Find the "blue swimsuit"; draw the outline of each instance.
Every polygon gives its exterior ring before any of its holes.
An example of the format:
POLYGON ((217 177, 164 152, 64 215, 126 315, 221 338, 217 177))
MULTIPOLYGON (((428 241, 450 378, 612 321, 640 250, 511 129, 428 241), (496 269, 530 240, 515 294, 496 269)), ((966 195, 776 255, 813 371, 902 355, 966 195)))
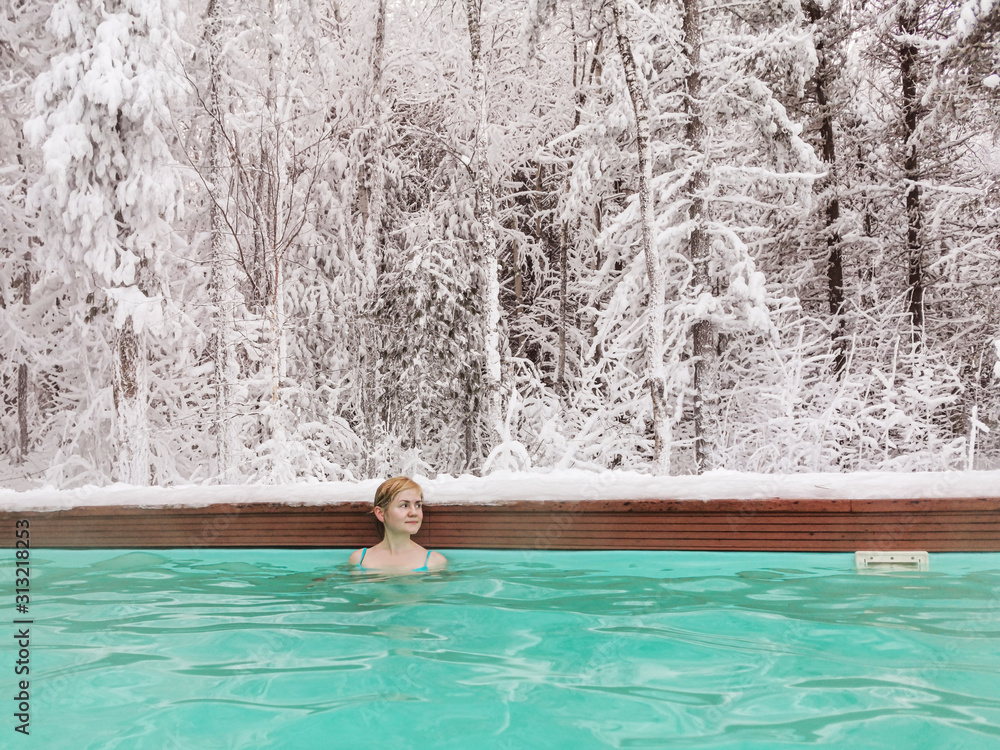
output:
MULTIPOLYGON (((429 549, 423 566, 412 570, 415 572, 429 572, 428 564, 431 553, 429 549)), ((359 561, 358 566, 363 567, 362 563, 365 555, 367 551, 367 548, 362 548, 362 555, 359 561)))

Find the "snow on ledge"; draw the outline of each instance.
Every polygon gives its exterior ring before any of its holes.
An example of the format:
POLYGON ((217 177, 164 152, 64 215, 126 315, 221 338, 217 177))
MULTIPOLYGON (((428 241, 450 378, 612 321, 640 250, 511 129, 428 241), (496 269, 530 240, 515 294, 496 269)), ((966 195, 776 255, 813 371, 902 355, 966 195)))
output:
MULTIPOLYGON (((1000 497, 1000 471, 898 473, 882 472, 852 473, 810 473, 781 475, 718 471, 700 476, 657 477, 633 472, 569 470, 550 471, 498 472, 485 477, 441 475, 434 479, 417 476, 429 504, 491 504, 519 500, 549 501, 670 499, 700 501, 716 499, 866 499, 974 497, 1000 497)), ((277 502, 293 505, 316 505, 347 502, 371 502, 379 480, 356 482, 319 482, 288 485, 201 485, 142 488, 124 485, 66 490, 44 489, 17 491, 0 489, 0 511, 12 512, 67 509, 84 506, 200 507, 218 503, 254 503, 277 502)))

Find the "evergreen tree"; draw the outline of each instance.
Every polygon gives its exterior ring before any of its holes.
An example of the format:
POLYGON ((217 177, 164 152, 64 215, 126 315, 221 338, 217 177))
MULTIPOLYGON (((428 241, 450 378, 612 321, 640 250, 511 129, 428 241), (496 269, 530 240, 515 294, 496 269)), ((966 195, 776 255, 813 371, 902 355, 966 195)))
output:
POLYGON ((63 273, 69 282, 89 285, 107 301, 111 320, 111 372, 118 479, 135 484, 150 482, 149 388, 146 337, 162 322, 161 253, 180 210, 180 181, 166 168, 173 160, 163 131, 169 119, 170 71, 174 64, 176 13, 170 3, 120 1, 100 8, 65 0, 55 3, 48 26, 66 49, 52 59, 51 68, 38 77, 33 88, 39 112, 24 128, 35 144, 42 147, 46 173, 32 188, 33 204, 46 213, 45 266, 63 273))

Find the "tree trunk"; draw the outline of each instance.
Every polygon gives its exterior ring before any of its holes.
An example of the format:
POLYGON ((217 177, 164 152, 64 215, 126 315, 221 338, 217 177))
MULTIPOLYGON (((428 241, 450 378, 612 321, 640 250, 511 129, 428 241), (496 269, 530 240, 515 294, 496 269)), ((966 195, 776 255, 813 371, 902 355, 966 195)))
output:
POLYGON ((212 0, 206 12, 208 20, 207 33, 209 49, 210 81, 210 114, 212 121, 210 136, 210 181, 214 195, 210 203, 210 291, 213 308, 212 331, 214 362, 213 382, 215 393, 215 407, 212 419, 216 445, 216 475, 221 484, 231 484, 237 481, 238 439, 234 406, 235 390, 238 373, 235 346, 235 276, 227 250, 227 226, 219 200, 225 179, 223 172, 224 146, 222 132, 224 123, 220 95, 221 75, 219 54, 221 44, 219 0, 212 0))
MULTIPOLYGON (((373 458, 376 452, 380 432, 377 421, 378 408, 376 392, 376 333, 368 317, 369 307, 376 293, 378 270, 383 252, 381 243, 385 189, 385 174, 383 164, 382 128, 384 117, 382 75, 383 70, 386 9, 386 0, 379 0, 375 8, 375 31, 370 62, 370 95, 367 116, 371 124, 361 169, 359 190, 363 203, 363 240, 360 261, 361 284, 358 297, 355 301, 355 324, 357 328, 357 346, 354 354, 359 380, 358 392, 363 438, 368 447, 364 466, 366 474, 373 475, 376 469, 373 458)), ((389 424, 396 418, 387 413, 382 419, 390 432, 401 433, 404 427, 389 424)))
POLYGON ((366 264, 376 265, 375 260, 379 253, 379 242, 384 204, 385 180, 383 165, 381 128, 383 115, 382 92, 382 70, 384 51, 386 0, 379 0, 376 10, 376 28, 371 62, 372 78, 369 116, 373 129, 365 158, 365 190, 367 197, 367 212, 364 229, 363 259, 366 264))
MULTIPOLYGON (((286 347, 284 321, 283 256, 286 248, 279 248, 280 199, 278 182, 282 166, 281 147, 283 136, 279 129, 283 125, 279 111, 279 96, 282 90, 279 84, 275 50, 280 46, 269 41, 268 68, 268 84, 265 101, 266 111, 272 119, 271 127, 262 134, 261 165, 261 192, 263 246, 269 282, 269 296, 265 301, 264 313, 265 345, 270 370, 272 415, 270 421, 270 436, 281 443, 285 436, 285 415, 282 406, 282 392, 286 371, 286 347)), ((276 0, 270 0, 271 35, 275 34, 273 23, 277 10, 276 0)))
POLYGON ((556 382, 558 391, 565 392, 565 377, 566 347, 568 316, 568 228, 567 223, 564 219, 561 223, 559 262, 560 283, 559 302, 558 356, 557 363, 557 373, 556 382))
MULTIPOLYGON (((534 188, 532 195, 534 230, 534 235, 542 255, 547 260, 550 256, 550 250, 548 240, 548 236, 543 230, 542 218, 543 212, 541 198, 544 186, 544 171, 542 163, 539 159, 536 163, 536 172, 534 188)), ((520 288, 520 273, 518 268, 518 274, 515 280, 516 288, 520 288)), ((519 345, 519 351, 523 351, 523 346, 519 345)), ((517 299, 522 300, 520 291, 517 299)), ((556 378, 558 384, 558 363, 556 378)), ((520 302, 518 309, 520 314, 521 307, 520 302)))
MULTIPOLYGON (((523 311, 523 280, 520 265, 520 246, 519 242, 515 237, 512 242, 512 270, 513 274, 515 302, 514 313, 516 319, 520 321, 523 311)), ((518 332, 516 339, 516 352, 517 356, 524 356, 524 350, 526 337, 523 329, 518 332)))
MULTIPOLYGON (((694 283, 700 295, 713 295, 713 284, 710 273, 710 248, 706 230, 707 210, 704 194, 707 184, 706 126, 703 120, 701 98, 701 68, 700 57, 702 33, 701 28, 700 0, 684 0, 683 28, 688 70, 686 81, 687 122, 685 129, 685 140, 690 157, 697 161, 687 188, 690 204, 688 216, 691 228, 688 240, 688 254, 694 266, 694 283)), ((694 391, 695 456, 698 473, 704 473, 714 468, 717 438, 717 414, 718 392, 716 333, 714 322, 709 319, 695 321, 692 329, 694 366, 694 391)))
POLYGON ((128 316, 121 327, 116 327, 113 336, 113 366, 112 381, 115 410, 118 454, 117 481, 138 486, 148 486, 150 482, 150 462, 149 429, 147 418, 148 396, 148 382, 145 341, 143 335, 136 331, 132 317, 128 316))
MULTIPOLYGON (((485 72, 481 54, 480 18, 481 0, 466 0, 470 41, 474 97, 477 109, 478 119, 472 164, 472 172, 475 185, 475 217, 481 232, 480 250, 482 279, 481 291, 486 319, 484 337, 486 364, 483 382, 485 392, 487 425, 492 436, 491 443, 501 440, 503 435, 500 339, 500 288, 498 274, 498 241, 495 223, 494 199, 487 155, 487 108, 485 72)), ((486 445, 487 453, 495 445, 486 445)))
POLYGON ((30 445, 30 435, 28 427, 29 387, 28 368, 26 363, 20 363, 18 367, 17 394, 18 408, 18 420, 19 430, 17 460, 17 464, 23 464, 27 457, 30 445))
MULTIPOLYGON (((30 391, 29 372, 27 363, 28 353, 22 348, 21 354, 23 361, 18 365, 16 391, 18 426, 18 436, 15 460, 16 464, 22 464, 26 461, 30 448, 29 414, 30 404, 30 391)), ((30 248, 36 244, 36 237, 31 237, 28 241, 28 248, 25 252, 23 271, 20 283, 21 301, 23 307, 26 311, 31 303, 32 279, 32 253, 30 248)), ((24 150, 25 142, 19 139, 17 149, 17 161, 23 172, 25 168, 24 150)), ((19 199, 22 207, 27 204, 27 187, 23 185, 19 199)), ((19 9, 24 3, 19 3, 19 9)))
MULTIPOLYGON (((17 389, 18 437, 17 464, 24 464, 30 448, 30 436, 28 424, 30 389, 28 366, 26 362, 21 362, 18 366, 17 389)), ((25 265, 21 282, 21 303, 26 308, 31 304, 31 254, 30 250, 25 253, 25 265)), ((26 356, 27 352, 22 351, 22 356, 26 356)))
POLYGON ((918 5, 902 2, 899 23, 903 38, 900 48, 900 64, 903 114, 903 131, 905 148, 904 175, 906 184, 907 250, 907 309, 913 329, 914 340, 919 341, 922 337, 924 318, 921 242, 922 221, 918 149, 915 135, 918 123, 918 109, 920 104, 917 92, 916 71, 918 52, 916 45, 909 39, 917 30, 918 5))
MULTIPOLYGON (((825 207, 825 231, 827 250, 827 273, 829 309, 833 324, 832 341, 834 352, 834 372, 839 380, 846 366, 842 241, 838 227, 840 216, 840 205, 836 172, 836 156, 833 111, 828 99, 828 88, 834 75, 829 58, 828 42, 820 28, 815 46, 818 57, 818 64, 814 77, 817 100, 821 114, 820 133, 822 140, 823 159, 827 167, 828 175, 821 184, 831 191, 825 207)), ((809 3, 804 6, 813 25, 818 25, 824 20, 822 8, 816 3, 809 3)))
MULTIPOLYGON (((30 402, 30 387, 28 366, 26 360, 18 364, 16 392, 18 424, 18 436, 16 458, 16 464, 22 464, 26 461, 30 448, 29 416, 30 402)), ((34 236, 28 240, 29 247, 24 254, 24 266, 21 281, 21 302, 25 310, 30 306, 32 286, 32 258, 31 247, 37 242, 34 236)), ((24 155, 25 142, 18 140, 17 161, 22 170, 25 166, 24 155)), ((23 186, 20 198, 22 207, 27 203, 26 198, 27 188, 23 186)), ((29 357, 22 347, 21 355, 25 360, 29 357)))
MULTIPOLYGON (((561 222, 559 260, 560 285, 559 306, 559 324, 557 374, 556 380, 557 388, 563 393, 567 392, 565 379, 568 315, 569 302, 568 297, 569 264, 568 259, 569 226, 568 219, 562 218, 561 222)), ((573 76, 572 83, 575 94, 575 111, 571 131, 576 131, 580 124, 585 98, 583 83, 586 76, 586 54, 581 55, 576 38, 575 19, 570 9, 571 29, 574 35, 573 44, 573 76)), ((567 163, 564 193, 570 192, 574 160, 571 156, 567 163)), ((575 138, 570 143, 570 147, 575 149, 575 138)))
POLYGON ((652 172, 652 153, 647 98, 640 82, 627 31, 622 0, 611 0, 615 24, 616 39, 624 67, 625 77, 636 121, 636 138, 638 159, 641 241, 649 283, 649 310, 645 332, 645 348, 648 385, 652 400, 654 444, 654 471, 659 474, 668 474, 670 467, 670 428, 666 399, 666 382, 664 366, 665 349, 664 344, 663 318, 665 306, 665 292, 661 275, 659 256, 653 244, 653 211, 651 190, 652 172))

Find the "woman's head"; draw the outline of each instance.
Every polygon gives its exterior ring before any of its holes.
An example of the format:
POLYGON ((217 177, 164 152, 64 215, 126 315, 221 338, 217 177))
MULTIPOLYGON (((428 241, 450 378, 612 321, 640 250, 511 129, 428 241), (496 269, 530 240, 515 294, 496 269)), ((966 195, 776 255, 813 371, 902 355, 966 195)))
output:
POLYGON ((385 535, 385 526, 374 509, 380 509, 383 516, 388 510, 390 505, 395 498, 404 492, 413 491, 417 493, 422 500, 423 496, 420 486, 410 478, 403 476, 398 476, 385 481, 376 489, 372 511, 374 515, 376 527, 381 537, 385 535))

